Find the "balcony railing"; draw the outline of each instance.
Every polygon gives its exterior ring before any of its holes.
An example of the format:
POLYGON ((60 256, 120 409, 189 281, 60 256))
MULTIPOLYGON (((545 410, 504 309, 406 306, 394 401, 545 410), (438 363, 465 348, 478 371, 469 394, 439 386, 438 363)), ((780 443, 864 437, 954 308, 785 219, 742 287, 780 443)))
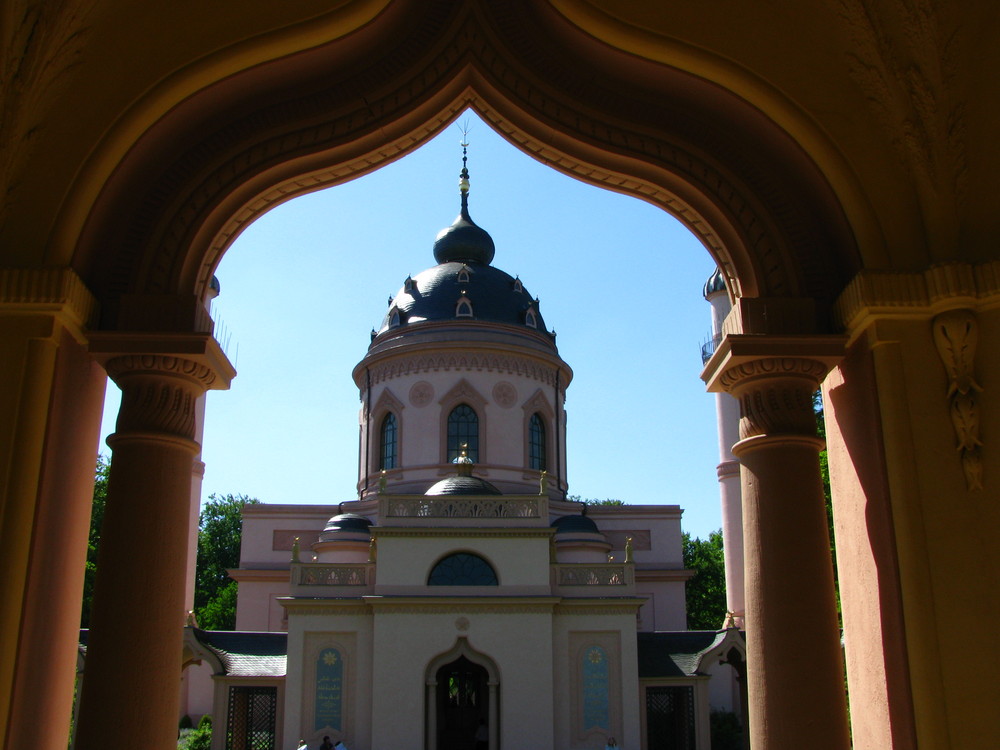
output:
POLYGON ((723 334, 719 333, 709 337, 701 346, 701 353, 703 365, 707 363, 717 349, 723 338, 723 334))
POLYGON ((479 521, 539 519, 547 516, 547 496, 505 496, 496 498, 449 496, 421 496, 380 496, 380 516, 384 519, 474 519, 479 521))
MULTIPOLYGON (((556 589, 579 589, 585 587, 613 587, 617 589, 629 589, 634 587, 634 565, 627 563, 611 563, 601 564, 579 563, 552 564, 553 578, 553 584, 556 589)), ((587 595, 584 591, 576 590, 574 593, 587 595)), ((626 592, 617 590, 618 595, 626 592)))
POLYGON ((371 589, 374 584, 375 563, 292 563, 291 568, 291 576, 292 592, 301 594, 303 588, 322 587, 324 595, 333 593, 330 589, 339 588, 350 589, 353 596, 365 593, 362 589, 371 589))

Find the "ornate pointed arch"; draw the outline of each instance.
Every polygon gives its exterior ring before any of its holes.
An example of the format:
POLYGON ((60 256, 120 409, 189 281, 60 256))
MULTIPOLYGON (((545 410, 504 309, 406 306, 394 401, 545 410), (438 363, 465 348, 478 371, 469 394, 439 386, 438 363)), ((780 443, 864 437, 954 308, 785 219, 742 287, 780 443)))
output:
POLYGON ((483 667, 487 672, 490 682, 499 685, 501 678, 500 670, 496 662, 486 654, 477 650, 470 644, 467 636, 458 636, 453 646, 449 650, 439 654, 429 661, 425 673, 425 681, 430 685, 439 669, 463 656, 473 663, 483 667))
POLYGON ((240 71, 190 94, 153 123, 122 158, 89 209, 75 214, 90 217, 80 228, 75 263, 102 300, 102 328, 137 328, 153 300, 182 328, 208 324, 191 318, 192 299, 203 296, 222 253, 246 224, 271 207, 299 194, 355 178, 414 149, 470 107, 519 148, 557 169, 594 184, 642 198, 673 213, 697 235, 719 263, 737 297, 809 297, 821 303, 818 319, 858 266, 853 237, 827 180, 794 140, 746 100, 682 70, 619 52, 588 35, 547 4, 519 0, 509 3, 400 0, 390 4, 373 21, 352 34, 240 71))

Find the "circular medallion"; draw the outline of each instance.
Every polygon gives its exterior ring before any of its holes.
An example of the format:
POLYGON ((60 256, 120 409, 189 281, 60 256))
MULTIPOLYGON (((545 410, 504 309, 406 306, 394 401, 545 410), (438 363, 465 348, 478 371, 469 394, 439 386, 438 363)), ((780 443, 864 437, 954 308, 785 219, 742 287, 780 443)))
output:
POLYGON ((517 392, 514 386, 508 382, 503 381, 496 384, 492 391, 493 398, 497 404, 504 408, 511 408, 515 403, 517 399, 517 392))
POLYGON ((430 403, 434 396, 434 388, 429 382, 423 381, 419 381, 412 386, 409 392, 409 398, 410 404, 416 407, 423 407, 430 403))

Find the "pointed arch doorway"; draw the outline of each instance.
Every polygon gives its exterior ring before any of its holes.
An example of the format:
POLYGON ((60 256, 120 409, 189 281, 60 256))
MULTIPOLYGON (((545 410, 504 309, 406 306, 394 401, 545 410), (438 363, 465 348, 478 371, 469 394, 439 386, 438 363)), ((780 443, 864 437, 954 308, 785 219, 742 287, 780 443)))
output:
POLYGON ((495 663, 488 657, 471 649, 466 638, 460 638, 452 649, 431 661, 426 672, 425 738, 427 750, 477 750, 477 734, 481 725, 485 726, 489 750, 499 750, 499 679, 495 663))

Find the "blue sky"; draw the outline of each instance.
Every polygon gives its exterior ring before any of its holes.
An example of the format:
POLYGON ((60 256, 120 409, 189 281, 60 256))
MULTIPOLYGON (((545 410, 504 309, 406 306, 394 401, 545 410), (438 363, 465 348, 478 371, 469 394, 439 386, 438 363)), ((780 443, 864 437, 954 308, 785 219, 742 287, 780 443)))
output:
MULTIPOLYGON (((497 249, 494 265, 520 278, 539 300, 548 328, 556 330, 559 352, 576 373, 567 393, 569 492, 639 504, 681 504, 684 529, 702 538, 721 525, 716 467, 718 460, 714 400, 700 380, 700 346, 710 328, 710 309, 700 290, 715 266, 704 247, 678 222, 660 208, 579 182, 537 162, 510 145, 471 113, 458 120, 469 125, 470 214, 494 239, 497 249)), ((366 177, 281 204, 246 229, 225 255, 217 271, 222 291, 213 308, 218 331, 239 373, 230 390, 209 392, 203 456, 206 466, 204 493, 246 494, 271 503, 331 504, 356 498, 359 396, 350 375, 404 278, 433 265, 432 246, 437 231, 450 224, 459 211, 458 174, 461 168, 461 130, 454 124, 416 151, 366 177)), ((119 391, 110 383, 103 434, 113 431, 119 391)))

